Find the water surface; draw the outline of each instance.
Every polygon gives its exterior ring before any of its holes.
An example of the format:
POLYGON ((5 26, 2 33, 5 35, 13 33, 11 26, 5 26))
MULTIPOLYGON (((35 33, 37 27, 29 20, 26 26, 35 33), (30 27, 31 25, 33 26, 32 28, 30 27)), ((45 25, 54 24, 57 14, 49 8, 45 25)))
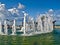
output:
POLYGON ((0 45, 60 45, 60 29, 53 29, 55 30, 51 33, 43 34, 32 36, 26 37, 28 36, 25 37, 24 35, 23 37, 18 35, 16 36, 11 36, 7 35, 9 36, 4 36, 0 35, 0 45))

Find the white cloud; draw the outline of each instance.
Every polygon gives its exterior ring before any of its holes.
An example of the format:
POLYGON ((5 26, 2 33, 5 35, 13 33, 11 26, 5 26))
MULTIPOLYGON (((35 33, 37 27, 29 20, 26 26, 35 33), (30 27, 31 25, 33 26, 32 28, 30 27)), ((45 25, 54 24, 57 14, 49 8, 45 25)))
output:
POLYGON ((58 15, 60 15, 60 8, 59 10, 55 10, 55 14, 58 15))
POLYGON ((5 4, 1 4, 0 2, 0 11, 5 9, 5 4))
POLYGON ((49 9, 48 13, 49 12, 53 12, 53 9, 49 9))
POLYGON ((0 4, 0 20, 2 20, 6 19, 6 17, 8 14, 8 12, 5 8, 5 4, 1 4, 1 1, 0 4))
POLYGON ((0 13, 0 20, 4 20, 6 16, 4 14, 0 13))
POLYGON ((15 9, 17 8, 11 8, 13 9, 9 9, 7 10, 13 14, 15 14, 19 15, 19 10, 15 9))
POLYGON ((54 14, 54 10, 53 9, 49 9, 48 12, 44 12, 47 14, 51 16, 55 16, 52 14, 54 14))
POLYGON ((18 8, 19 9, 21 9, 25 7, 23 4, 19 3, 18 8))

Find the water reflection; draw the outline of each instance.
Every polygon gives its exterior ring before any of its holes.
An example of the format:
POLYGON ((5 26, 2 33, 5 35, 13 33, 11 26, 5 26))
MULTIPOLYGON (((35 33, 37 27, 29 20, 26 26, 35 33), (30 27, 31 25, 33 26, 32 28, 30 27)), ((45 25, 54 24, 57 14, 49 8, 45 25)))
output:
POLYGON ((60 45, 60 33, 59 32, 60 28, 59 30, 57 29, 54 30, 58 30, 51 33, 39 35, 32 36, 26 37, 22 37, 18 35, 16 36, 4 36, 0 35, 0 45, 60 45))

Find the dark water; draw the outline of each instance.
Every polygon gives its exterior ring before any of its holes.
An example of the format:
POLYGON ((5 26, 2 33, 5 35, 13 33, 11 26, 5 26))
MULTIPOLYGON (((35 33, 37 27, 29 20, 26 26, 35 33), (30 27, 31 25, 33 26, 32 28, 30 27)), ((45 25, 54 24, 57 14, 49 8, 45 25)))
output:
POLYGON ((0 35, 0 45, 60 45, 60 29, 53 29, 55 30, 51 33, 43 34, 32 36, 26 37, 18 36, 20 35, 14 36, 4 36, 0 35))

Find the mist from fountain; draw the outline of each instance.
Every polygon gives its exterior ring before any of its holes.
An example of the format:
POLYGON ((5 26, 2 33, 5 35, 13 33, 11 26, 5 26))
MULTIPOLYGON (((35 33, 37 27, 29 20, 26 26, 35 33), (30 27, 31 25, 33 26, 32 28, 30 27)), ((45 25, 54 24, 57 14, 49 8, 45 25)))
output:
POLYGON ((15 19, 14 19, 12 27, 12 34, 10 35, 16 35, 16 30, 15 19))
POLYGON ((5 19, 4 24, 4 31, 5 35, 8 35, 7 23, 5 19))
POLYGON ((38 32, 42 33, 43 31, 42 20, 40 15, 37 20, 38 25, 37 26, 37 32, 38 32))
POLYGON ((0 20, 0 34, 2 34, 2 25, 0 20))

